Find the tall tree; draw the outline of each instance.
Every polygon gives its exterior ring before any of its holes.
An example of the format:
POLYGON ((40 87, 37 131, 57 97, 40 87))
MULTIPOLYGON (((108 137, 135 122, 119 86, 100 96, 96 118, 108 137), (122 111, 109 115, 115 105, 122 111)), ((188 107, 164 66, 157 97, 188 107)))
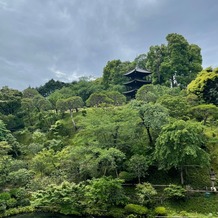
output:
POLYGON ((145 176, 147 173, 147 169, 148 171, 149 164, 151 161, 146 157, 142 155, 136 154, 134 155, 129 159, 127 163, 129 172, 130 172, 135 176, 138 178, 138 183, 141 183, 141 178, 145 176))
POLYGON ((5 144, 7 148, 9 146, 10 148, 8 154, 10 154, 15 157, 17 157, 20 153, 20 146, 16 139, 6 127, 2 120, 0 120, 0 142, 3 142, 2 146, 4 144, 5 144))
POLYGON ((185 38, 181 35, 174 33, 170 34, 168 34, 166 38, 168 43, 167 46, 167 55, 163 62, 161 67, 161 71, 166 75, 167 79, 169 79, 172 87, 177 86, 186 87, 202 68, 201 67, 202 61, 201 52, 200 54, 201 49, 196 45, 193 44, 189 45, 189 44, 185 38))
POLYGON ((163 95, 163 96, 159 98, 157 102, 159 103, 168 109, 169 113, 169 115, 173 117, 179 119, 177 118, 183 119, 187 119, 187 115, 189 107, 188 103, 185 97, 184 97, 180 95, 175 96, 167 95, 163 95))
POLYGON ((86 102, 87 106, 91 106, 91 107, 95 106, 98 107, 102 105, 103 103, 103 105, 108 104, 112 104, 113 102, 113 100, 107 96, 107 95, 102 92, 98 92, 100 93, 95 93, 91 94, 89 98, 88 98, 86 102))
POLYGON ((146 70, 147 68, 146 67, 147 59, 147 55, 145 54, 140 54, 140 55, 136 57, 134 61, 136 65, 137 68, 138 66, 138 68, 146 70))
POLYGON ((159 104, 155 104, 149 103, 148 104, 144 104, 139 110, 139 114, 142 121, 142 124, 146 129, 148 136, 150 144, 151 146, 154 142, 151 130, 152 131, 155 132, 155 131, 159 132, 162 126, 168 122, 168 110, 163 106, 159 104))
POLYGON ((147 52, 146 65, 147 69, 152 72, 153 81, 152 79, 153 84, 164 84, 173 87, 177 86, 186 87, 190 82, 202 68, 202 60, 201 51, 200 47, 194 44, 189 44, 187 40, 181 35, 175 33, 171 33, 166 36, 167 41, 167 45, 162 44, 162 45, 151 46, 148 53, 147 52))
POLYGON ((56 90, 62 89, 61 88, 66 86, 66 87, 70 85, 67 83, 62 82, 58 81, 53 80, 55 79, 51 79, 42 86, 41 86, 38 88, 36 88, 39 93, 43 96, 46 97, 48 96, 56 90))
POLYGON ((197 164, 203 166, 209 166, 209 155, 203 148, 206 141, 206 137, 203 131, 203 127, 198 123, 196 123, 189 121, 178 120, 174 122, 167 125, 163 127, 161 132, 156 142, 155 147, 155 156, 156 160, 159 164, 159 169, 166 169, 175 168, 180 169, 181 175, 181 183, 184 183, 183 173, 183 169, 185 165, 190 165, 197 164))
POLYGON ((75 109, 77 112, 79 108, 83 107, 84 103, 81 97, 77 96, 72 96, 74 97, 67 98, 66 101, 67 106, 70 112, 71 119, 74 127, 76 131, 77 129, 77 128, 73 115, 73 110, 75 109))
POLYGON ((214 119, 215 120, 218 116, 218 107, 212 104, 200 104, 202 105, 198 105, 191 108, 190 111, 195 118, 200 121, 203 121, 203 123, 205 126, 209 117, 213 117, 214 119))
POLYGON ((11 89, 6 86, 1 89, 0 90, 0 113, 7 115, 12 114, 13 114, 17 113, 21 106, 21 102, 22 94, 20 91, 13 89, 11 89))
POLYGON ((107 90, 110 86, 123 84, 126 79, 123 75, 135 67, 135 62, 122 62, 119 60, 112 60, 111 62, 110 60, 104 68, 103 73, 103 78, 102 83, 107 90))
POLYGON ((165 83, 167 78, 163 75, 162 76, 161 69, 161 65, 165 58, 166 58, 167 52, 167 47, 163 44, 159 46, 158 45, 154 46, 152 46, 149 48, 149 52, 147 54, 146 64, 146 68, 151 72, 153 73, 152 76, 152 83, 155 84, 161 84, 165 83))
POLYGON ((137 111, 127 106, 122 106, 118 107, 98 108, 93 108, 87 111, 87 115, 82 119, 78 125, 81 127, 77 135, 79 137, 75 139, 82 140, 84 144, 90 144, 94 143, 99 145, 99 147, 103 148, 107 148, 114 147, 129 155, 131 149, 136 143, 135 137, 138 132, 136 132, 136 128, 140 121, 137 111))
POLYGON ((211 103, 217 105, 218 105, 218 68, 213 69, 211 68, 207 68, 199 73, 195 79, 189 84, 187 88, 189 93, 193 93, 197 95, 199 98, 203 100, 207 103, 211 103))
POLYGON ((101 178, 89 180, 88 184, 85 188, 85 194, 86 204, 85 204, 89 213, 89 214, 98 215, 102 215, 102 211, 108 211, 109 207, 117 206, 125 204, 126 199, 122 185, 123 181, 118 179, 113 179, 109 177, 101 177, 101 178))

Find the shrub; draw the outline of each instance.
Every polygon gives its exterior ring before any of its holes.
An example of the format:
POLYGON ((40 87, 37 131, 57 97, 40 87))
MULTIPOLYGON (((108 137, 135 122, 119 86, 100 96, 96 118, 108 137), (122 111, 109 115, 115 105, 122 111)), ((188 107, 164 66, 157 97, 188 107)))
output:
POLYGON ((34 208, 30 206, 25 206, 27 207, 12 208, 8 210, 5 211, 4 216, 5 217, 6 217, 19 214, 24 213, 29 213, 34 212, 34 208))
POLYGON ((119 178, 125 180, 127 182, 133 180, 135 177, 133 174, 125 171, 123 171, 119 173, 119 178))
POLYGON ((134 204, 129 204, 125 206, 125 211, 130 214, 146 215, 148 213, 148 209, 146 207, 134 204))
POLYGON ((167 212, 165 207, 156 207, 154 211, 156 215, 164 216, 167 215, 167 212))
POLYGON ((22 206, 22 207, 30 205, 29 194, 24 188, 18 188, 16 189, 12 189, 10 193, 11 193, 11 194, 17 201, 18 206, 22 206))
POLYGON ((157 191, 154 189, 150 183, 144 183, 142 184, 137 184, 136 189, 136 191, 138 198, 139 203, 145 205, 149 203, 152 203, 154 199, 154 197, 157 195, 157 191))
POLYGON ((125 218, 126 217, 125 214, 125 210, 123 208, 113 207, 114 208, 110 208, 108 214, 110 217, 119 218, 125 218))
POLYGON ((182 186, 171 184, 172 185, 168 185, 170 186, 166 188, 165 187, 164 192, 169 199, 177 200, 184 199, 186 196, 186 191, 183 187, 182 189, 182 186))
POLYGON ((0 200, 6 201, 10 199, 11 197, 10 193, 8 192, 4 192, 0 194, 0 200))
POLYGON ((131 214, 126 217, 128 218, 137 218, 137 215, 131 214))
POLYGON ((16 207, 17 203, 17 200, 14 198, 10 198, 10 199, 6 201, 6 204, 8 208, 11 208, 16 207))
POLYGON ((5 212, 6 208, 6 204, 4 202, 0 201, 0 214, 5 212))

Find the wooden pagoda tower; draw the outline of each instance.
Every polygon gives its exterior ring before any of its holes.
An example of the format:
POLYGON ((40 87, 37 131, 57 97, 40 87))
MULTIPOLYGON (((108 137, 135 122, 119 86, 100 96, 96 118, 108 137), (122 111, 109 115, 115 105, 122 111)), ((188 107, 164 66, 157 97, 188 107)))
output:
POLYGON ((136 68, 129 72, 123 75, 129 78, 129 81, 123 84, 126 86, 127 91, 122 93, 124 94, 128 97, 131 98, 135 98, 136 93, 139 88, 146 84, 150 84, 151 82, 151 77, 150 79, 151 72, 147 71, 148 70, 143 70, 136 67, 136 68))

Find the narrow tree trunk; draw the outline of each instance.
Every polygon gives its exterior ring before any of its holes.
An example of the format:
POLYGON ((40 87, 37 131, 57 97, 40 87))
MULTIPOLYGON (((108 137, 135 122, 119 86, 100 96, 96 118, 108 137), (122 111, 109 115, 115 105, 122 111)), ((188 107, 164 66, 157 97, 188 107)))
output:
POLYGON ((105 176, 107 171, 107 167, 105 167, 104 172, 103 176, 104 175, 105 176))
POLYGON ((153 140, 151 135, 149 127, 146 127, 147 132, 149 139, 150 144, 153 144, 153 140))
POLYGON ((184 182, 184 178, 183 171, 183 167, 181 166, 180 176, 181 180, 181 183, 183 186, 184 182))
POLYGON ((115 133, 113 135, 113 141, 115 147, 117 143, 118 133, 119 127, 118 125, 115 129, 115 133))
POLYGON ((141 179, 139 175, 138 177, 138 179, 139 185, 141 183, 141 179))
POLYGON ((77 127, 73 117, 73 112, 71 108, 70 110, 70 114, 73 126, 76 131, 77 129, 77 127))
POLYGON ((203 125, 206 125, 207 119, 208 117, 205 115, 203 122, 203 125))
POLYGON ((117 178, 119 177, 119 175, 116 167, 115 170, 117 178))

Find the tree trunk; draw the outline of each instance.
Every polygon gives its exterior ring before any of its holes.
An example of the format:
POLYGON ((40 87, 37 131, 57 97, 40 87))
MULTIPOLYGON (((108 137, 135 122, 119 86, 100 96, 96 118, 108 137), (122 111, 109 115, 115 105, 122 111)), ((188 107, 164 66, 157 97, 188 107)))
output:
POLYGON ((71 108, 70 110, 70 114, 73 125, 74 129, 77 130, 77 127, 73 117, 73 113, 71 108))
POLYGON ((208 116, 205 115, 205 116, 203 120, 203 125, 206 125, 207 120, 208 116))
POLYGON ((139 185, 141 183, 141 179, 139 175, 138 177, 138 179, 139 185))
POLYGON ((115 147, 117 143, 118 133, 119 127, 118 125, 115 129, 115 133, 111 135, 113 135, 113 141, 115 147))
POLYGON ((119 178, 119 175, 116 167, 115 170, 117 178, 119 178))
POLYGON ((183 171, 183 167, 181 166, 180 176, 181 180, 181 183, 183 186, 184 182, 184 178, 183 171))
POLYGON ((147 132, 149 139, 150 144, 152 145, 153 144, 153 140, 151 135, 149 127, 146 127, 147 132))

